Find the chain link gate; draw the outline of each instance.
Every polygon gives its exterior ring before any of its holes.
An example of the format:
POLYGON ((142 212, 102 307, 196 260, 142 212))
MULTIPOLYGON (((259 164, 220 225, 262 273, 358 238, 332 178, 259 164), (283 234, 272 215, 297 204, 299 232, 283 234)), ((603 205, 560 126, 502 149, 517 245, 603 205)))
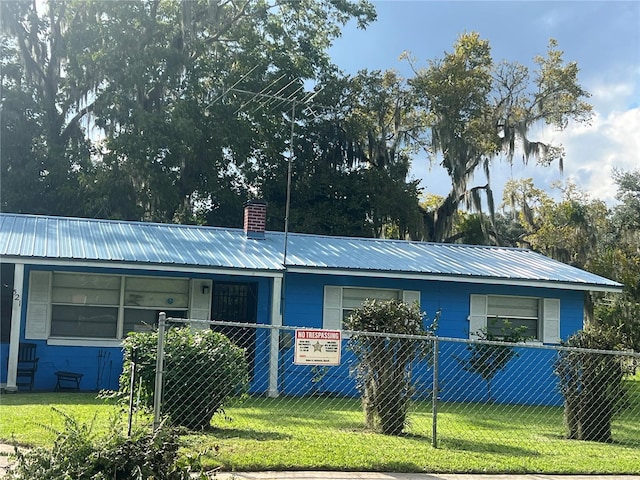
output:
MULTIPOLYGON (((566 435, 627 445, 640 461, 640 379, 633 377, 639 362, 640 354, 628 352, 608 352, 560 347, 435 337, 421 337, 358 332, 359 336, 376 337, 414 350, 410 361, 400 370, 375 374, 395 379, 404 396, 388 390, 389 403, 405 397, 406 405, 384 404, 385 395, 377 396, 367 405, 367 397, 375 396, 358 374, 358 361, 349 346, 351 332, 343 332, 340 366, 302 365, 294 363, 296 327, 166 318, 161 315, 159 322, 158 349, 154 403, 154 426, 168 413, 163 406, 177 399, 167 397, 166 378, 172 368, 186 373, 179 379, 184 388, 199 388, 204 377, 211 382, 229 382, 215 371, 219 366, 211 364, 204 370, 190 371, 178 362, 189 362, 188 358, 165 358, 165 330, 187 326, 191 328, 220 331, 243 347, 247 368, 248 389, 236 392, 243 400, 228 399, 224 404, 225 415, 214 415, 212 424, 221 431, 231 428, 227 416, 230 411, 237 428, 254 432, 257 438, 270 435, 269 423, 284 417, 292 435, 304 428, 312 428, 324 448, 349 450, 349 435, 356 431, 365 434, 380 426, 380 421, 369 422, 369 415, 380 417, 382 411, 395 410, 405 414, 402 420, 402 433, 440 449, 460 449, 471 443, 482 442, 488 449, 497 446, 533 455, 551 451, 562 456, 561 441, 566 435), (615 390, 615 378, 630 387, 629 392, 615 390)), ((181 408, 192 409, 199 405, 185 404, 181 408)))

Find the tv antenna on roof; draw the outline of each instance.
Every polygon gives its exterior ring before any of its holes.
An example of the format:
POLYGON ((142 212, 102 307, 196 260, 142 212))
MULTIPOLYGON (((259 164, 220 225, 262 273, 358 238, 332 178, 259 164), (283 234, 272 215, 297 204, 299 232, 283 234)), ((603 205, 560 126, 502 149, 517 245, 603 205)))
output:
POLYGON ((277 87, 276 85, 285 78, 284 73, 270 84, 258 92, 249 91, 238 87, 239 83, 251 73, 257 67, 254 67, 232 86, 228 88, 209 105, 217 102, 231 92, 249 96, 234 113, 236 114, 244 110, 254 102, 258 106, 250 112, 254 114, 260 110, 270 107, 275 108, 285 105, 290 108, 290 119, 291 125, 290 129, 289 152, 287 160, 287 178, 284 229, 283 265, 286 269, 288 246, 288 239, 290 215, 292 170, 294 156, 295 120, 298 106, 304 106, 306 111, 313 112, 313 108, 318 107, 325 110, 331 110, 331 108, 315 104, 311 107, 310 102, 323 90, 323 86, 314 91, 304 93, 304 85, 300 85, 287 95, 287 90, 294 86, 300 79, 292 79, 283 86, 277 87))

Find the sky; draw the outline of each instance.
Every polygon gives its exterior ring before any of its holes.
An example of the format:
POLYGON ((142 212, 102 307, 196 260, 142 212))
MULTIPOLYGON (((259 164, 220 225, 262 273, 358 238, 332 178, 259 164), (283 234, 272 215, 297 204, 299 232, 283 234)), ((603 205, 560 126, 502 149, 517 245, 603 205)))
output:
MULTIPOLYGON (((640 169, 640 1, 520 1, 468 1, 387 0, 373 2, 379 18, 365 30, 360 30, 352 23, 348 24, 329 52, 333 61, 344 73, 353 74, 362 69, 375 70, 393 69, 405 77, 411 77, 411 70, 406 61, 398 59, 403 51, 408 51, 421 67, 449 52, 459 35, 466 32, 477 32, 490 43, 494 60, 516 61, 532 68, 535 55, 545 55, 550 37, 556 39, 566 61, 576 61, 580 69, 578 79, 582 87, 593 95, 589 100, 594 109, 594 116, 589 125, 573 124, 561 132, 542 126, 533 129, 530 139, 563 144, 566 153, 563 174, 555 164, 548 167, 536 166, 535 160, 526 165, 515 159, 512 166, 500 159, 494 161, 491 171, 491 183, 496 205, 500 204, 504 183, 509 179, 533 178, 535 186, 549 192, 557 201, 560 197, 559 190, 551 188, 554 182, 573 182, 593 199, 603 200, 610 206, 615 205, 616 188, 611 173, 614 168, 624 171, 640 169)), ((425 156, 414 161, 411 176, 420 180, 425 193, 447 195, 450 184, 442 168, 431 164, 425 156)), ((483 174, 474 183, 483 186, 486 180, 483 174)))

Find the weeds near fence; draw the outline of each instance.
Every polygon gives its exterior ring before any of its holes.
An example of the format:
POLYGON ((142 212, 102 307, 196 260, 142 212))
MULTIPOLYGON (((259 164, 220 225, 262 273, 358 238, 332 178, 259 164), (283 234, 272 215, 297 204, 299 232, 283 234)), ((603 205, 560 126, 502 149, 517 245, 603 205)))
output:
MULTIPOLYGON (((192 465, 184 462, 178 463, 178 436, 174 430, 163 425, 153 431, 149 428, 137 431, 128 437, 123 434, 124 428, 121 418, 113 416, 106 432, 95 432, 93 422, 85 423, 53 407, 52 411, 62 419, 63 429, 57 430, 47 425, 39 425, 43 430, 55 435, 54 445, 50 448, 38 447, 24 451, 16 448, 14 464, 10 465, 4 477, 10 480, 48 480, 53 478, 86 479, 130 478, 168 480, 189 480, 193 473, 192 465)), ((197 478, 202 479, 208 478, 200 471, 197 478)))

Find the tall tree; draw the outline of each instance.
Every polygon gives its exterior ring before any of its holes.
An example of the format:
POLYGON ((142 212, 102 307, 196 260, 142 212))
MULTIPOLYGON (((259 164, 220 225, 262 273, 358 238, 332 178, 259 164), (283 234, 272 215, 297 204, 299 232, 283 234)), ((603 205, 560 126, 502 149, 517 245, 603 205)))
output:
POLYGON ((575 62, 565 63, 555 40, 550 41, 546 57, 536 57, 535 62, 537 67, 532 76, 526 67, 516 63, 494 63, 488 41, 482 40, 476 32, 460 36, 451 52, 446 53, 444 57, 430 62, 428 67, 414 70, 416 75, 408 81, 421 98, 423 107, 430 116, 432 158, 440 162, 451 178, 451 191, 438 208, 425 214, 426 235, 428 240, 445 241, 449 237, 455 212, 461 204, 480 211, 483 192, 491 215, 493 215, 493 197, 489 181, 490 164, 500 155, 505 155, 511 162, 516 152, 521 151, 525 162, 534 157, 543 165, 558 161, 562 167, 563 151, 560 146, 530 140, 528 134, 534 125, 545 123, 559 129, 565 128, 571 120, 581 122, 590 120, 591 108, 585 101, 589 94, 581 88, 577 80, 578 67, 575 62), (470 182, 478 170, 483 170, 488 180, 485 185, 470 187, 470 182))
POLYGON ((638 321, 640 309, 640 238, 638 234, 640 211, 640 172, 624 172, 614 171, 613 175, 618 187, 617 197, 620 202, 610 210, 601 200, 593 200, 571 183, 563 188, 561 201, 555 202, 542 190, 535 188, 531 179, 508 182, 504 193, 505 209, 512 218, 516 218, 525 232, 520 236, 519 243, 559 260, 612 279, 624 285, 623 294, 591 294, 587 296, 587 321, 615 329, 636 350, 640 350, 640 332, 638 321))
MULTIPOLYGON (((294 125, 290 225, 295 230, 313 233, 403 238, 419 230, 421 222, 418 201, 418 182, 407 179, 413 140, 409 139, 409 132, 418 120, 411 117, 416 114, 403 81, 393 72, 371 72, 363 71, 352 77, 337 74, 325 75, 317 87, 313 101, 299 106, 294 125)), ((270 204, 270 209, 281 226, 284 216, 287 173, 284 162, 273 168, 261 168, 256 175, 256 184, 270 204)))
POLYGON ((422 236, 418 206, 419 182, 408 179, 409 170, 413 156, 426 146, 425 128, 428 123, 423 111, 419 109, 416 97, 403 78, 393 71, 370 71, 363 70, 351 79, 347 100, 350 107, 345 120, 346 130, 359 148, 366 175, 371 183, 369 218, 376 237, 390 236, 400 238, 422 236))
POLYGON ((624 284, 623 294, 603 298, 596 302, 595 315, 599 322, 614 327, 626 336, 634 350, 640 351, 640 169, 627 172, 614 170, 613 177, 618 187, 617 199, 620 203, 614 207, 611 217, 609 234, 599 247, 598 252, 591 260, 588 266, 590 270, 613 279, 624 284))
MULTIPOLYGON (((49 165, 39 175, 50 179, 53 195, 61 185, 71 185, 76 202, 60 198, 42 205, 45 210, 70 214, 59 205, 87 206, 82 214, 166 221, 216 221, 215 209, 223 203, 239 204, 248 187, 238 168, 262 155, 266 132, 272 133, 286 121, 249 108, 228 87, 235 86, 258 92, 269 86, 280 88, 315 77, 330 65, 326 49, 339 33, 341 25, 353 17, 363 27, 376 17, 372 6, 364 0, 335 2, 329 0, 274 3, 261 0, 226 1, 152 0, 140 2, 78 1, 48 1, 45 8, 33 1, 2 2, 3 31, 19 51, 22 62, 22 84, 34 89, 33 99, 43 112, 44 140, 33 140, 44 148, 49 165)), ((274 152, 281 152, 283 143, 269 137, 274 152)))
POLYGON ((2 89, 6 99, 3 103, 2 138, 3 209, 41 213, 78 214, 82 209, 82 196, 87 187, 82 177, 91 172, 90 149, 79 120, 87 112, 83 106, 88 94, 96 85, 79 86, 69 83, 66 73, 68 54, 67 34, 79 25, 78 18, 71 13, 66 2, 51 2, 46 12, 40 13, 36 1, 0 2, 0 18, 2 30, 2 67, 9 67, 9 73, 2 75, 2 89), (12 138, 16 133, 20 138, 12 138))
POLYGON ((584 192, 571 182, 560 188, 562 197, 559 202, 554 202, 547 193, 534 187, 532 179, 507 182, 504 193, 505 202, 511 205, 514 212, 518 213, 520 221, 526 232, 521 238, 522 243, 548 256, 580 268, 587 268, 597 249, 606 241, 609 226, 608 211, 605 203, 599 200, 593 200, 584 192))

